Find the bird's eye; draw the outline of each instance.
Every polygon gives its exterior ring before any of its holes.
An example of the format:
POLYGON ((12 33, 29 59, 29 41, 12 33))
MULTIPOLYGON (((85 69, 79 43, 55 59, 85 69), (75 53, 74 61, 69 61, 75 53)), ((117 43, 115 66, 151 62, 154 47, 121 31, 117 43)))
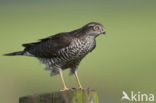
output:
POLYGON ((93 28, 95 31, 99 30, 99 27, 98 26, 94 26, 93 28))

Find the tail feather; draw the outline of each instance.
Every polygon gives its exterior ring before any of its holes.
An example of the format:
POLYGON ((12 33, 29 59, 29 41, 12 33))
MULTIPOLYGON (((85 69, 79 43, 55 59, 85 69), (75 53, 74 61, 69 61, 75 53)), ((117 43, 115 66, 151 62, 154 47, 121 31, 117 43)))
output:
POLYGON ((25 53, 23 51, 20 51, 16 52, 11 52, 13 53, 4 54, 4 56, 14 56, 19 55, 23 55, 25 53))

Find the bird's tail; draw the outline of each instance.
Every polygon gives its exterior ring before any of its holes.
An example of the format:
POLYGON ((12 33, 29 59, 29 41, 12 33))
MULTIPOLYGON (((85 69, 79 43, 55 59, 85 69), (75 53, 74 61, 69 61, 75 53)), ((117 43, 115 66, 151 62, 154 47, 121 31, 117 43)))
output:
POLYGON ((14 52, 6 54, 3 55, 5 56, 10 56, 23 55, 24 53, 24 51, 17 51, 19 52, 14 52))

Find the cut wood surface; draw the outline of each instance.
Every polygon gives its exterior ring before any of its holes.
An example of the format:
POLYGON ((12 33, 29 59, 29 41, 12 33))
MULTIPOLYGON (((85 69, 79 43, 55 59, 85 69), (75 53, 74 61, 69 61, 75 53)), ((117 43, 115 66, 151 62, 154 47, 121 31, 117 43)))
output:
POLYGON ((94 90, 88 90, 90 89, 85 90, 75 89, 70 89, 72 90, 62 91, 54 92, 41 94, 37 94, 21 97, 20 96, 19 103, 98 103, 98 96, 96 91, 94 90))

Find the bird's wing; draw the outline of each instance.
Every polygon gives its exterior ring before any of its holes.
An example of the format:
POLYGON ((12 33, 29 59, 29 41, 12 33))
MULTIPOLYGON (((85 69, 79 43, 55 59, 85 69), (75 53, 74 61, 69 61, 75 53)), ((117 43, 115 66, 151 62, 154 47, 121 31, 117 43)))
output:
POLYGON ((47 37, 49 38, 40 39, 40 41, 39 42, 24 44, 22 45, 25 47, 25 51, 30 53, 32 55, 36 57, 43 58, 51 58, 56 57, 58 56, 58 52, 59 50, 68 46, 69 46, 72 40, 72 36, 70 34, 66 33, 59 33, 61 34, 57 34, 53 36, 47 37))

